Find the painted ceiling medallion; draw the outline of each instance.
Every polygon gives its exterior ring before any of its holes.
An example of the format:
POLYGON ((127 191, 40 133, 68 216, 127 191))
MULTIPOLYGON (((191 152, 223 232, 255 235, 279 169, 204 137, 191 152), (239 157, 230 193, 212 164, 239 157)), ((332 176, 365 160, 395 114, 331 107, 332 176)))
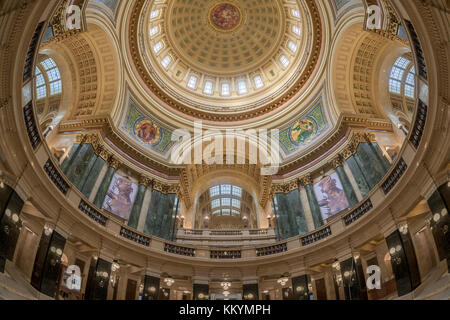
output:
POLYGON ((232 31, 239 27, 241 23, 242 19, 242 15, 239 9, 234 5, 230 3, 220 3, 212 8, 210 14, 210 21, 213 26, 220 31, 232 31))

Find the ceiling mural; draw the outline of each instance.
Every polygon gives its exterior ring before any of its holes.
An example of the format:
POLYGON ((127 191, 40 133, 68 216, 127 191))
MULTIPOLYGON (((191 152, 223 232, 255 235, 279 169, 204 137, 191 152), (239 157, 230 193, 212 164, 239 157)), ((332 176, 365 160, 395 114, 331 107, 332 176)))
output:
POLYGON ((315 141, 326 132, 329 127, 329 124, 324 112, 322 99, 320 98, 306 115, 292 122, 285 127, 280 129, 279 139, 281 148, 287 155, 291 154, 315 141))
POLYGON ((175 142, 172 141, 173 131, 169 129, 152 118, 147 116, 142 112, 134 101, 130 99, 129 107, 123 122, 122 129, 130 136, 141 145, 148 149, 150 149, 164 155, 168 152, 175 142))

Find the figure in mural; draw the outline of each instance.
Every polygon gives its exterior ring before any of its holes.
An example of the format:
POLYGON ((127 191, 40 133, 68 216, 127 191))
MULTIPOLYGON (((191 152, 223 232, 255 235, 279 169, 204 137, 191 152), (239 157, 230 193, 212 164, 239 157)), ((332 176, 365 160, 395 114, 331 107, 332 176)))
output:
POLYGON ((295 124, 291 129, 291 137, 293 142, 297 144, 303 144, 308 142, 312 140, 312 139, 316 133, 316 124, 311 119, 305 118, 304 119, 298 120, 295 124))
POLYGON ((316 194, 323 218, 326 219, 348 208, 349 204, 344 191, 337 183, 338 179, 335 175, 329 176, 318 183, 315 187, 316 194), (319 196, 322 195, 322 198, 319 196))
POLYGON ((153 122, 149 120, 146 119, 141 121, 136 124, 136 134, 139 139, 143 142, 147 144, 153 144, 159 141, 160 137, 160 128, 153 122))
POLYGON ((234 5, 227 3, 222 3, 213 8, 211 12, 211 20, 213 25, 220 29, 227 30, 233 29, 239 24, 241 17, 239 10, 234 5))
POLYGON ((128 219, 131 211, 135 196, 137 188, 135 184, 128 180, 118 175, 115 175, 112 182, 107 194, 103 208, 112 213, 124 219, 128 219))

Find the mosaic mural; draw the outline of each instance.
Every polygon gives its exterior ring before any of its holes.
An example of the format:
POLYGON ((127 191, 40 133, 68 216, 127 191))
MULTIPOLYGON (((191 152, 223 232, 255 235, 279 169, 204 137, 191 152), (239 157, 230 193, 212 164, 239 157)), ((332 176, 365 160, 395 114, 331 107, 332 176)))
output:
POLYGON ((172 140, 173 131, 165 127, 153 119, 145 115, 136 105, 132 100, 130 103, 129 109, 124 120, 123 129, 131 136, 142 145, 164 155, 174 144, 172 140))
POLYGON ((319 137, 328 128, 328 124, 324 114, 322 103, 320 99, 315 105, 309 113, 305 116, 288 125, 287 127, 280 129, 279 139, 281 147, 286 154, 292 153, 303 146, 307 145, 319 137))

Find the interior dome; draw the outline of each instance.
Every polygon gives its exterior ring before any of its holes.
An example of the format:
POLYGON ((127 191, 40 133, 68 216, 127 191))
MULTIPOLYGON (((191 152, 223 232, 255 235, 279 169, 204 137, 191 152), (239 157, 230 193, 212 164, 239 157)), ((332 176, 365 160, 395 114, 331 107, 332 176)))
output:
POLYGON ((181 1, 138 1, 134 8, 130 22, 131 57, 140 77, 151 94, 157 96, 169 109, 197 119, 227 122, 244 120, 261 116, 288 104, 303 87, 312 75, 318 60, 322 38, 320 16, 314 2, 298 1, 285 2, 280 0, 255 3, 247 0, 217 1, 198 0, 189 2, 181 1), (141 39, 135 35, 142 35, 141 39))

